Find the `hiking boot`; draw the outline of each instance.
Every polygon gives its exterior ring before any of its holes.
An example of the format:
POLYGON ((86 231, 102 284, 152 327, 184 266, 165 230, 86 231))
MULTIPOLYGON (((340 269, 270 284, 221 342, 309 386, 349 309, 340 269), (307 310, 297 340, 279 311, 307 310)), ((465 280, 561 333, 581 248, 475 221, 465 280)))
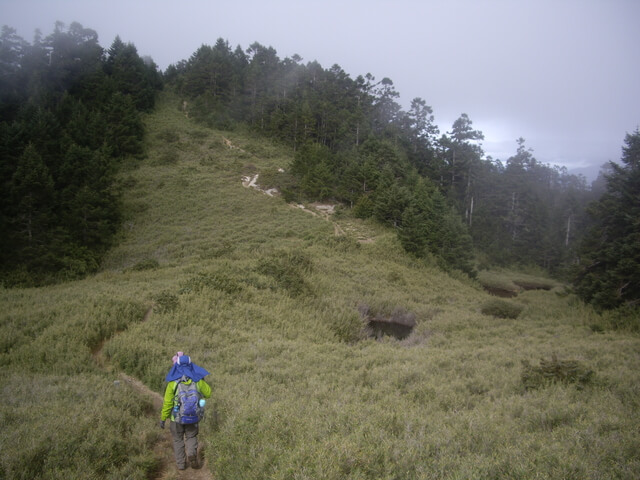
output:
POLYGON ((182 464, 183 465, 177 465, 177 469, 180 470, 184 470, 186 469, 186 465, 182 464))
POLYGON ((199 469, 200 467, 197 456, 189 456, 188 458, 191 468, 195 469, 199 469))

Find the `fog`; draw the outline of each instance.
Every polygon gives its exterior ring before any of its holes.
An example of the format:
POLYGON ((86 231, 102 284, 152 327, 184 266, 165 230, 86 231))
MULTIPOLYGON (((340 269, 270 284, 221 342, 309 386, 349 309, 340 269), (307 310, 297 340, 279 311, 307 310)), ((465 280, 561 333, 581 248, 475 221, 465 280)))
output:
POLYGON ((16 28, 19 34, 31 43, 36 27, 48 36, 57 20, 68 24, 75 21, 98 32, 101 45, 107 49, 116 35, 135 44, 140 55, 150 55, 163 71, 168 65, 188 58, 201 44, 213 44, 220 37, 245 49, 254 41, 276 49, 281 59, 298 53, 306 62, 316 60, 325 68, 337 63, 353 78, 370 72, 380 81, 384 76, 392 79, 405 109, 415 97, 422 97, 434 110, 435 122, 444 133, 461 113, 469 114, 475 128, 485 133, 484 153, 504 161, 516 151, 516 138, 523 137, 539 161, 582 172, 592 179, 603 162, 620 159, 624 136, 640 126, 640 56, 637 49, 640 44, 640 2, 635 0, 569 1, 526 0, 446 1, 251 0, 219 1, 112 0, 108 2, 92 0, 0 0, 0 23, 16 28))

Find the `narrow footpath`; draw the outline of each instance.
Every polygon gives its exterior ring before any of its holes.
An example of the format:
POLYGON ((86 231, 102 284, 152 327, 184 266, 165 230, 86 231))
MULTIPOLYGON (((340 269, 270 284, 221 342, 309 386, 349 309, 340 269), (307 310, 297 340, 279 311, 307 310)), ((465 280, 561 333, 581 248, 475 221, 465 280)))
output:
MULTIPOLYGON (((168 423, 154 446, 154 455, 158 459, 160 467, 157 474, 152 480, 214 480, 213 476, 209 470, 203 455, 203 441, 199 437, 199 447, 198 455, 202 464, 202 468, 196 470, 189 468, 183 471, 178 470, 174 460, 172 440, 168 423)), ((117 373, 120 382, 122 382, 151 399, 154 408, 148 419, 160 430, 158 424, 164 397, 159 393, 151 390, 139 380, 124 373, 124 372, 117 373)), ((103 354, 105 342, 103 342, 91 353, 96 364, 105 371, 115 373, 112 366, 108 364, 103 354)), ((153 310, 151 306, 144 315, 143 322, 147 321, 152 315, 153 310)))

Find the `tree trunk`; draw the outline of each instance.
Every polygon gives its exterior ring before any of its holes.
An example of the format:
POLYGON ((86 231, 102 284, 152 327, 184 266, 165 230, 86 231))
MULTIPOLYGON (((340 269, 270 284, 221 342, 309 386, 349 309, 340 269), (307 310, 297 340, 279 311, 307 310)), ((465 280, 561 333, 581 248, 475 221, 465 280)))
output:
POLYGON ((453 187, 455 178, 455 147, 452 152, 452 156, 451 175, 451 187, 453 187))
POLYGON ((515 190, 512 194, 512 204, 511 208, 512 224, 512 241, 515 241, 517 235, 516 228, 516 218, 515 211, 516 197, 516 193, 515 190))

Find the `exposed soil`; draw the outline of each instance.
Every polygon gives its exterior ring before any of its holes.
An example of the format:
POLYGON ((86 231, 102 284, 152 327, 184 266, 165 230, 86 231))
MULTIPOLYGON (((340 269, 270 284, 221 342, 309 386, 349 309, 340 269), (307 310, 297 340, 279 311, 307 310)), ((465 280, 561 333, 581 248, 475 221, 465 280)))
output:
POLYGON ((357 309, 367 323, 366 332, 370 338, 380 339, 384 336, 391 336, 399 340, 403 340, 410 336, 416 324, 416 315, 401 308, 397 308, 389 315, 373 312, 368 305, 360 304, 357 309))
POLYGON ((402 340, 408 337, 412 332, 414 327, 387 320, 369 320, 368 325, 369 336, 373 338, 380 339, 385 335, 394 337, 399 340, 402 340))
MULTIPOLYGON (((154 447, 154 454, 161 466, 153 480, 172 480, 176 479, 185 480, 213 480, 213 476, 209 470, 204 459, 202 441, 199 440, 198 454, 202 467, 196 470, 189 468, 181 472, 177 469, 174 458, 171 434, 168 425, 162 430, 154 447)), ((116 382, 122 382, 151 399, 154 409, 149 415, 149 421, 156 425, 159 421, 163 398, 161 394, 150 389, 139 380, 120 371, 116 382)), ((105 371, 113 372, 113 368, 104 357, 103 350, 106 341, 103 341, 92 350, 92 356, 97 365, 105 371)), ((150 307, 143 317, 143 322, 149 319, 154 308, 150 307)))
MULTIPOLYGON (((328 221, 332 221, 334 228, 334 236, 343 236, 347 234, 337 222, 331 220, 331 215, 334 213, 336 204, 328 204, 314 203, 308 208, 303 205, 293 203, 289 205, 294 208, 298 208, 314 216, 318 216, 328 221)), ((253 188, 271 197, 281 195, 277 188, 263 189, 258 183, 259 174, 242 176, 242 185, 246 188, 253 188)), ((222 137, 223 142, 227 148, 238 150, 245 153, 245 151, 234 145, 227 137, 222 137)), ((375 240, 373 238, 358 238, 358 243, 371 243, 375 240)), ((279 169, 280 173, 285 170, 279 169)))
MULTIPOLYGON (((334 227, 334 236, 344 236, 347 234, 342 227, 336 222, 332 221, 331 217, 335 210, 336 205, 330 204, 312 203, 308 209, 305 205, 292 203, 290 206, 301 210, 314 216, 322 218, 327 221, 332 222, 334 227)), ((281 193, 275 188, 265 189, 261 188, 257 182, 260 174, 256 174, 252 176, 242 176, 242 185, 246 188, 253 188, 271 197, 277 196, 281 193)), ((360 243, 373 243, 375 239, 368 237, 356 239, 360 243)), ((226 138, 224 142, 229 142, 228 144, 229 148, 233 148, 228 140, 226 138)))
POLYGON ((522 291, 537 290, 543 290, 548 291, 554 288, 550 285, 541 283, 521 281, 519 280, 513 282, 517 287, 517 289, 506 289, 495 287, 483 285, 484 290, 492 295, 507 298, 512 298, 518 296, 522 291))
POLYGON ((484 290, 492 295, 505 298, 509 298, 516 297, 520 291, 514 290, 502 289, 500 288, 487 286, 483 286, 484 290))
POLYGON ((533 282, 530 282, 518 280, 513 282, 514 283, 524 290, 540 290, 549 291, 554 287, 551 285, 533 282))

